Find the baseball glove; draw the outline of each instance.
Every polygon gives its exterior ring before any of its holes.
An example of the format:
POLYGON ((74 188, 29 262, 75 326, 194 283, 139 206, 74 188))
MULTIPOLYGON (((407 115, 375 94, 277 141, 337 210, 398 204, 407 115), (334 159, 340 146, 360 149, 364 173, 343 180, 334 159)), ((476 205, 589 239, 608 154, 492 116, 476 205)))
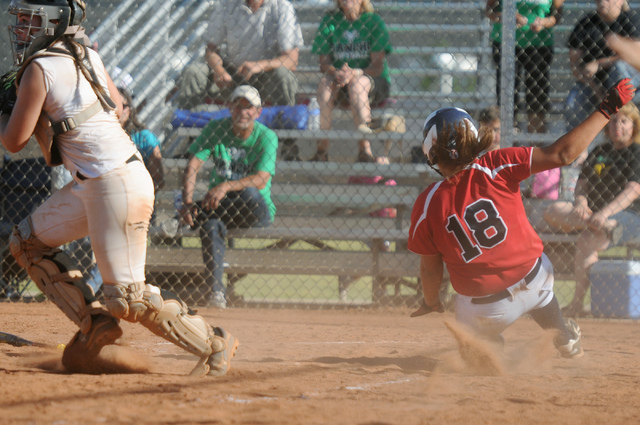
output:
POLYGON ((17 69, 13 69, 0 77, 0 113, 3 114, 10 115, 12 111, 15 104, 17 98, 15 81, 17 74, 17 69))
POLYGON ((599 110, 606 118, 610 119, 613 115, 619 111, 619 109, 633 99, 636 90, 631 83, 632 82, 628 77, 617 82, 615 86, 614 86, 607 91, 605 98, 600 105, 599 110))

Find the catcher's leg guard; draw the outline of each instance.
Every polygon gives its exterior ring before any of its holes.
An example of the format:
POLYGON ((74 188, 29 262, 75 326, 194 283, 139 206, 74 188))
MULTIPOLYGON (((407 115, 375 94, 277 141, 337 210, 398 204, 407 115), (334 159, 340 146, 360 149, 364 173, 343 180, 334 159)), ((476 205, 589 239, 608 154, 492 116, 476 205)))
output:
POLYGON ((79 326, 82 333, 87 334, 91 327, 92 314, 108 314, 97 300, 91 287, 82 280, 82 274, 68 255, 59 249, 49 247, 33 235, 30 217, 14 227, 9 243, 11 252, 19 265, 25 269, 38 288, 74 322, 79 326))
POLYGON ((217 327, 215 331, 201 316, 189 314, 189 307, 177 297, 163 296, 159 288, 142 282, 129 285, 107 285, 103 287, 107 309, 117 318, 140 323, 157 335, 200 357, 200 361, 192 373, 197 375, 214 374, 223 375, 229 368, 229 363, 238 345, 237 341, 228 334, 217 327))

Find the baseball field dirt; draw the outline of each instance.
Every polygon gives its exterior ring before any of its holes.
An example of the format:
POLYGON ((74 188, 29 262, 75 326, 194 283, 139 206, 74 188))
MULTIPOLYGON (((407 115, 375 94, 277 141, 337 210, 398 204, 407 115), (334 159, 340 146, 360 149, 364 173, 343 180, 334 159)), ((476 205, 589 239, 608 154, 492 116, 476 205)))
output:
MULTIPOLYGON (((155 336, 140 325, 123 323, 125 333, 118 348, 104 352, 131 374, 73 375, 61 371, 61 351, 54 348, 16 347, 0 343, 0 423, 5 424, 329 424, 385 425, 416 424, 640 424, 640 343, 638 322, 615 320, 582 320, 584 358, 567 360, 559 357, 552 346, 552 336, 539 329, 532 320, 523 318, 505 332, 506 343, 503 350, 482 343, 456 327, 451 313, 410 319, 408 309, 356 310, 334 310, 200 309, 200 313, 212 323, 230 330, 241 342, 230 372, 224 377, 187 377, 197 358, 155 336), (463 361, 458 346, 467 355, 463 361)), ((0 330, 31 340, 54 345, 67 342, 77 329, 52 303, 0 304, 0 330)))

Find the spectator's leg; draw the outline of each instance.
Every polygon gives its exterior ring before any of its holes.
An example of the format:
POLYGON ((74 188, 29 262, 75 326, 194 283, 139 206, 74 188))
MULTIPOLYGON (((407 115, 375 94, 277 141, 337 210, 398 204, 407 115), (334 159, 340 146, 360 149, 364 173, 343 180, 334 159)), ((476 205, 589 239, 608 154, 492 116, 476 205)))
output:
POLYGON ((367 139, 362 139, 358 141, 359 147, 358 162, 374 162, 374 156, 372 152, 371 144, 367 139))
POLYGON ((496 67, 496 103, 499 107, 500 105, 501 79, 501 48, 500 43, 494 42, 493 41, 492 46, 493 56, 492 54, 493 61, 496 67))
POLYGON ((549 75, 551 62, 553 57, 553 51, 550 47, 544 46, 539 47, 530 47, 524 50, 527 61, 524 65, 524 69, 528 120, 528 133, 547 133, 547 128, 546 123, 547 115, 550 105, 549 95, 550 85, 549 75))
POLYGON ((267 101, 274 105, 287 105, 292 106, 296 104, 296 96, 298 89, 298 81, 294 73, 286 67, 280 67, 274 70, 258 74, 252 77, 250 82, 260 93, 263 103, 267 101))
POLYGON ((209 300, 210 304, 215 307, 226 308, 225 293, 225 288, 223 282, 224 269, 223 262, 225 251, 226 236, 227 230, 225 225, 220 218, 211 217, 205 222, 200 231, 202 243, 202 250, 205 267, 205 281, 209 286, 213 292, 209 300))
POLYGON ((96 272, 98 273, 92 248, 89 236, 70 242, 66 249, 65 249, 72 259, 76 261, 82 274, 84 279, 93 290, 96 295, 102 285, 102 281, 95 279, 96 272))
POLYGON ((573 212, 573 205, 571 202, 561 201, 552 203, 544 210, 543 215, 545 222, 549 225, 552 230, 569 233, 577 231, 582 231, 586 229, 586 224, 581 218, 573 212))
POLYGON ((227 224, 227 228, 268 227, 271 223, 270 214, 266 203, 263 197, 257 188, 253 187, 248 188, 237 192, 229 192, 217 211, 224 211, 220 215, 223 221, 227 224))
POLYGON ((567 123, 567 131, 571 130, 587 118, 595 109, 595 103, 597 99, 596 93, 587 85, 578 81, 570 91, 565 106, 565 119, 567 123))
MULTIPOLYGON (((221 203, 221 211, 223 220, 227 223, 227 228, 267 227, 271 225, 271 217, 266 203, 263 197, 257 188, 251 187, 238 192, 229 192, 226 197, 221 203)), ((236 278, 227 278, 226 299, 233 303, 243 298, 234 292, 234 284, 238 279, 236 274, 236 278)), ((233 243, 230 239, 229 246, 233 243)))
POLYGON ((369 95, 373 85, 373 81, 369 76, 363 75, 350 82, 348 85, 348 89, 350 106, 353 116, 353 121, 356 128, 363 126, 368 126, 371 120, 371 106, 369 102, 369 95))
MULTIPOLYGON (((523 87, 523 80, 522 76, 525 63, 527 59, 525 54, 525 50, 517 47, 516 50, 515 72, 514 77, 515 78, 514 85, 513 96, 514 94, 514 114, 513 118, 514 126, 515 127, 519 128, 517 120, 517 113, 521 110, 520 97, 520 92, 523 87)), ((525 92, 526 96, 526 86, 524 86, 525 92)))
POLYGON ((610 242, 605 232, 586 230, 581 234, 576 243, 576 248, 574 268, 574 275, 576 286, 573 300, 569 304, 564 311, 566 315, 572 315, 581 314, 584 309, 584 302, 585 296, 590 286, 590 272, 591 268, 598 260, 598 252, 607 248, 610 242))
MULTIPOLYGON (((371 106, 369 102, 369 95, 372 88, 373 82, 371 78, 365 75, 362 75, 349 83, 348 87, 349 101, 355 127, 360 130, 365 132, 370 131, 369 124, 371 121, 371 106)), ((358 148, 359 154, 365 154, 365 148, 370 143, 366 140, 360 140, 358 148)))
MULTIPOLYGON (((333 79, 325 75, 321 80, 318 87, 317 94, 320 112, 320 129, 326 131, 331 130, 332 126, 332 115, 335 104, 334 105, 335 100, 334 89, 333 79)), ((320 139, 318 141, 317 152, 311 161, 328 160, 329 139, 320 139)))
POLYGON ((180 90, 177 98, 178 106, 183 109, 192 109, 205 103, 205 98, 209 96, 215 96, 218 90, 216 85, 211 81, 211 72, 209 66, 205 63, 198 62, 190 64, 184 69, 180 78, 179 85, 180 90))

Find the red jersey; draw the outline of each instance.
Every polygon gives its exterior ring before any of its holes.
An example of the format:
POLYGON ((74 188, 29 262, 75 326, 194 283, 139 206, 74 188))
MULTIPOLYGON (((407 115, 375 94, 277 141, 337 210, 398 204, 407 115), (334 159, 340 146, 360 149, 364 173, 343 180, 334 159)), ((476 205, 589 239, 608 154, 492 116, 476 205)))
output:
POLYGON ((420 255, 433 255, 440 254, 448 269, 452 285, 456 292, 468 296, 483 296, 497 293, 524 278, 533 267, 543 250, 543 243, 528 221, 520 193, 520 182, 531 175, 531 146, 496 150, 486 153, 450 180, 443 180, 430 185, 417 199, 413 207, 408 244, 409 250, 420 255))

